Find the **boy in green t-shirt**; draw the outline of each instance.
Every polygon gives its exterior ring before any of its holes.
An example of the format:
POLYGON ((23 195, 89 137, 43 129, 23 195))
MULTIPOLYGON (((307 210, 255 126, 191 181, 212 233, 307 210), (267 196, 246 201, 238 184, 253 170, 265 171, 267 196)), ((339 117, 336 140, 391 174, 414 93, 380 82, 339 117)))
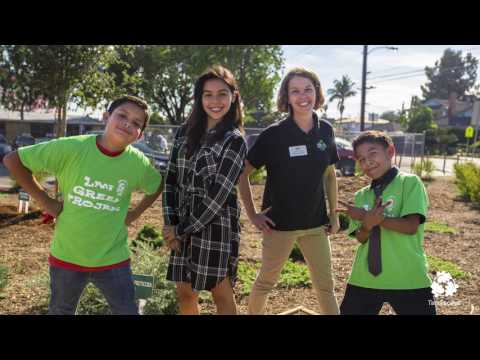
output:
POLYGON ((392 165, 392 159, 396 151, 390 136, 378 131, 367 131, 359 135, 352 143, 358 163, 365 174, 372 179, 372 184, 356 192, 354 206, 338 201, 344 207, 336 210, 350 215, 349 236, 354 237, 360 242, 340 310, 341 314, 378 314, 384 302, 388 302, 397 314, 436 315, 436 310, 431 287, 426 256, 423 248, 424 236, 424 223, 426 218, 428 205, 428 196, 422 181, 415 175, 404 173, 392 165))
POLYGON ((86 285, 91 282, 102 291, 114 314, 138 314, 135 302, 134 285, 130 265, 127 226, 138 218, 159 196, 163 188, 161 175, 155 169, 145 155, 130 145, 139 139, 148 123, 149 115, 148 105, 141 99, 131 96, 124 96, 114 101, 104 115, 105 129, 102 135, 84 135, 68 137, 21 148, 5 157, 4 163, 18 183, 50 214, 57 219, 49 257, 51 293, 49 314, 74 314, 80 297, 86 285), (42 171, 54 175, 57 179, 64 198, 62 202, 49 197, 32 174, 42 171), (136 207, 129 210, 131 195, 137 189, 143 190, 146 195, 136 207))

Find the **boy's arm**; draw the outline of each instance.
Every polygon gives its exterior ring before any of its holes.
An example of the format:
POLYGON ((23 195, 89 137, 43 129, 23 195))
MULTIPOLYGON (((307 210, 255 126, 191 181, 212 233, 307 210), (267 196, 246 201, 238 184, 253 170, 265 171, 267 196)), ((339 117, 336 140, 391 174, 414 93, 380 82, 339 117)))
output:
POLYGON ((393 218, 385 218, 383 222, 380 225, 381 227, 398 232, 404 234, 408 235, 412 235, 416 233, 419 225, 421 224, 420 215, 416 214, 411 214, 403 217, 393 218))
POLYGON ((54 217, 57 217, 62 210, 63 204, 60 202, 48 196, 48 195, 32 174, 30 170, 24 166, 19 157, 17 151, 14 151, 5 156, 3 161, 12 176, 22 188, 32 196, 35 200, 39 202, 42 208, 48 213, 54 217))
POLYGON ((164 188, 164 181, 163 178, 156 192, 152 194, 145 195, 139 204, 134 208, 128 211, 125 221, 125 224, 128 226, 134 221, 138 219, 144 211, 150 207, 158 198, 162 192, 164 188))
POLYGON ((324 182, 327 196, 329 205, 329 211, 330 225, 331 227, 329 233, 334 234, 338 232, 340 228, 339 221, 337 213, 337 205, 338 187, 335 169, 335 165, 329 165, 325 171, 324 176, 324 182))

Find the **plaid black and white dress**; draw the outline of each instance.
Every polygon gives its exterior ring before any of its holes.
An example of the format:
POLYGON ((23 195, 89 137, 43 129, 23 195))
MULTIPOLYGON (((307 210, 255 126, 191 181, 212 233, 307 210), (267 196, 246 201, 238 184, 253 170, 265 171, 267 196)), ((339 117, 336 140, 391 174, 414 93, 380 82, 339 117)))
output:
POLYGON ((176 282, 190 282, 194 291, 210 290, 228 276, 233 287, 235 283, 238 263, 240 232, 240 207, 238 201, 236 186, 243 168, 247 149, 245 141, 240 131, 235 129, 226 133, 224 139, 210 146, 202 145, 190 159, 186 159, 186 127, 184 124, 177 132, 166 175, 163 197, 163 212, 165 225, 176 225, 177 234, 185 234, 180 252, 172 251, 167 272, 167 279, 176 282))

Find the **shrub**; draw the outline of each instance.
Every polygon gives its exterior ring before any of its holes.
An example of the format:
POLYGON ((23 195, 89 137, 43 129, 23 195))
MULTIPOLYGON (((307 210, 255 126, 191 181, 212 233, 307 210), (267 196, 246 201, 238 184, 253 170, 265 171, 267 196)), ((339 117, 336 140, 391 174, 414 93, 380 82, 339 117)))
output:
POLYGON ((305 261, 304 257, 301 251, 299 246, 298 246, 297 242, 295 242, 292 250, 288 258, 294 262, 302 261, 303 262, 305 261))
POLYGON ((423 179, 431 179, 432 177, 433 172, 435 169, 435 167, 432 161, 428 159, 424 159, 423 161, 419 162, 416 163, 412 165, 412 169, 413 173, 423 179))
POLYGON ((154 250, 163 246, 164 242, 163 237, 154 227, 149 225, 145 225, 138 233, 136 239, 132 241, 132 247, 136 247, 138 242, 142 242, 151 246, 154 250))
POLYGON ((265 167, 260 167, 262 168, 256 169, 249 175, 249 179, 251 184, 262 184, 264 181, 266 177, 266 172, 265 167))
POLYGON ((454 228, 450 227, 446 224, 437 222, 427 222, 425 225, 425 231, 432 232, 441 233, 456 234, 458 231, 454 228))
POLYGON ((455 164, 454 166, 455 174, 456 178, 455 183, 460 193, 461 197, 465 199, 473 202, 480 205, 480 167, 470 162, 460 164, 455 164))
MULTIPOLYGON (((136 251, 131 257, 132 271, 135 274, 153 275, 154 279, 154 287, 152 296, 148 299, 144 308, 144 314, 154 315, 153 314, 161 315, 174 314, 178 313, 178 307, 175 288, 175 284, 165 279, 169 259, 168 255, 153 251, 152 247, 140 241, 137 245, 136 251)), ((84 315, 107 315, 112 313, 106 300, 99 290, 90 283, 85 289, 79 302, 77 310, 77 314, 84 315)), ((26 284, 44 294, 44 297, 38 302, 42 304, 45 313, 48 308, 48 299, 50 295, 49 280, 48 272, 43 272, 26 284)))
POLYGON ((340 231, 344 231, 348 229, 350 221, 350 220, 349 216, 344 213, 339 213, 340 231))
MULTIPOLYGON (((311 281, 309 277, 308 267, 304 264, 293 262, 289 260, 285 264, 283 268, 278 282, 276 287, 280 288, 303 287, 311 287, 311 281)), ((241 295, 248 295, 251 291, 254 280, 255 281, 257 272, 260 267, 260 263, 252 263, 240 261, 238 267, 238 279, 241 295)))
POLYGON ((8 280, 8 269, 4 266, 0 265, 0 292, 6 287, 8 280))
POLYGON ((471 275, 471 274, 460 269, 460 267, 454 263, 437 257, 431 256, 427 256, 429 267, 430 272, 438 272, 442 271, 447 272, 455 279, 468 279, 471 275))

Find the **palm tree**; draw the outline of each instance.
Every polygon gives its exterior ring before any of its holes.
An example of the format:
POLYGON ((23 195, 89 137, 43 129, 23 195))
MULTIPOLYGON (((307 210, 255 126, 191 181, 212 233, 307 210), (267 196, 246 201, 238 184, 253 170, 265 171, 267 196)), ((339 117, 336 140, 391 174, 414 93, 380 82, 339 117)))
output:
POLYGON ((347 75, 343 75, 341 80, 333 80, 334 88, 328 89, 327 93, 330 97, 329 102, 336 100, 338 100, 337 107, 340 113, 340 121, 342 120, 343 114, 345 107, 344 103, 347 98, 355 96, 357 92, 352 89, 355 84, 347 75))

